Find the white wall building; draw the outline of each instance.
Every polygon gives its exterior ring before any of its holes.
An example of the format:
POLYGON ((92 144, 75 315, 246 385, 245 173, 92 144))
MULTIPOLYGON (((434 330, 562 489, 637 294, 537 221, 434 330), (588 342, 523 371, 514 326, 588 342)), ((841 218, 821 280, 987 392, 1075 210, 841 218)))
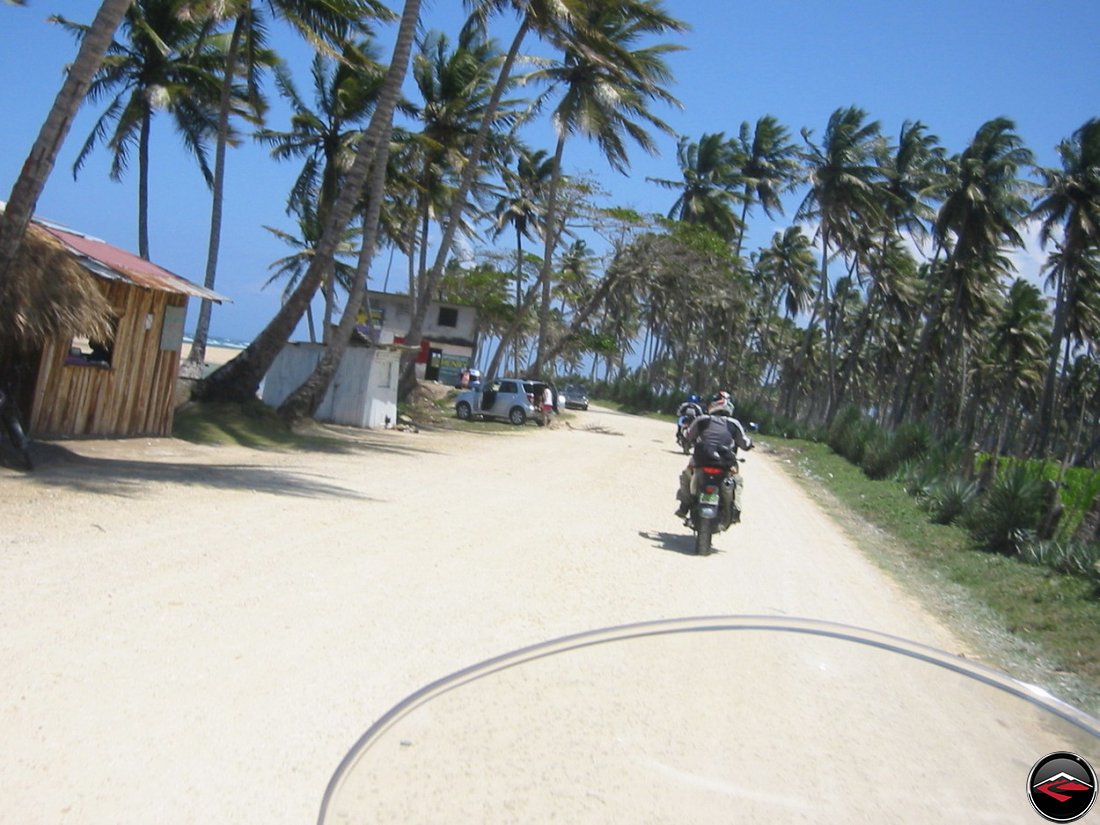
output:
MULTIPOLYGON (((479 334, 477 311, 475 307, 433 301, 429 305, 423 328, 421 347, 416 366, 417 377, 422 380, 436 380, 446 384, 455 384, 462 369, 473 364, 477 350, 479 334)), ((401 344, 408 333, 412 314, 412 303, 408 295, 369 291, 368 296, 370 311, 369 324, 361 325, 360 330, 380 344, 401 344)))
MULTIPOLYGON (((400 367, 400 350, 391 346, 353 346, 348 347, 323 401, 314 416, 317 420, 364 428, 381 428, 397 422, 397 392, 400 367)), ((263 381, 262 401, 270 406, 277 407, 308 378, 319 362, 324 352, 324 344, 290 343, 279 354, 263 381)))

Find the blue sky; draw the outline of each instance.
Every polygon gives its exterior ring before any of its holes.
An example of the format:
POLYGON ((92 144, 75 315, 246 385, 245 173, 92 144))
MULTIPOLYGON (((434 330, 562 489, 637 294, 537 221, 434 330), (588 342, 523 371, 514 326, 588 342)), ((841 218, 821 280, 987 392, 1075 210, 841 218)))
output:
MULTIPOLYGON (((1057 164, 1056 145, 1091 117, 1100 116, 1100 4, 1094 0, 914 0, 902 3, 885 0, 666 0, 666 10, 689 23, 691 31, 675 40, 686 48, 670 56, 682 109, 657 112, 679 133, 696 139, 706 132, 736 133, 741 123, 772 113, 796 136, 803 126, 820 135, 832 110, 853 104, 862 108, 892 136, 906 119, 924 121, 951 153, 962 151, 980 124, 997 115, 1011 117, 1040 164, 1057 164)), ((263 287, 270 264, 288 250, 262 227, 293 228, 283 209, 297 166, 271 162, 265 148, 250 142, 231 152, 217 289, 234 302, 214 309, 211 335, 246 340, 254 336, 278 307, 280 287, 263 287)), ((28 7, 0 6, 0 107, 5 121, 0 132, 0 201, 6 198, 61 82, 61 69, 76 53, 71 36, 45 19, 55 13, 88 23, 99 5, 88 0, 30 0, 28 7)), ((199 283, 203 279, 209 222, 209 194, 194 163, 183 151, 165 116, 154 123, 151 192, 151 258, 168 269, 199 283)), ((74 182, 71 163, 101 109, 85 105, 66 142, 38 206, 38 215, 136 251, 136 168, 119 183, 108 180, 108 153, 98 150, 74 182)), ((568 143, 564 160, 568 172, 593 171, 614 203, 647 212, 666 212, 675 195, 646 181, 647 177, 677 178, 674 137, 660 136, 657 158, 633 149, 630 175, 612 172, 593 148, 578 140, 568 143)), ((424 25, 454 34, 461 18, 460 0, 425 0, 424 25)), ((280 33, 273 44, 288 54, 301 90, 306 93, 309 54, 280 33)), ((767 243, 776 227, 758 218, 750 221, 747 251, 767 243)), ((384 251, 376 261, 370 287, 382 288, 388 256, 384 251)), ((534 129, 528 137, 535 147, 553 150, 548 131, 534 129)), ((1038 251, 1020 257, 1022 274, 1035 274, 1038 251)), ((269 121, 274 128, 285 127, 285 110, 274 104, 269 121)), ((504 20, 497 35, 506 43, 512 32, 512 20, 504 20)), ((395 262, 390 287, 403 281, 403 266, 395 262)), ((191 303, 186 329, 192 330, 198 307, 191 303)), ((393 37, 391 29, 381 32, 387 54, 393 37)))

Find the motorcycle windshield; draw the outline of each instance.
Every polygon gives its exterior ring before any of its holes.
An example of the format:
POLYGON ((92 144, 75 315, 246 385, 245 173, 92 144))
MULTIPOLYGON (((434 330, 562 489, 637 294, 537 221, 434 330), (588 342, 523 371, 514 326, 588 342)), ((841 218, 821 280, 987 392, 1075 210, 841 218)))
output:
MULTIPOLYGON (((340 764, 324 795, 319 823, 332 823, 684 822, 950 822, 1031 823, 1041 821, 1030 798, 1034 791, 1031 770, 1051 753, 1066 751, 1100 767, 1100 722, 1042 691, 962 658, 897 638, 843 625, 770 617, 717 617, 653 622, 585 633, 507 654, 448 676, 412 695, 372 725, 340 764)), ((1062 783, 1054 796, 1072 796, 1080 806, 1083 782, 1062 783)))

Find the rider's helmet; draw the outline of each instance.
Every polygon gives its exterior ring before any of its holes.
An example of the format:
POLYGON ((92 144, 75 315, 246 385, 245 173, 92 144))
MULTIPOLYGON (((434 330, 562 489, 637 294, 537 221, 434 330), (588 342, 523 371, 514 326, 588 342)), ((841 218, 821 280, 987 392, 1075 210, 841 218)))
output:
POLYGON ((708 413, 714 415, 732 415, 733 407, 732 402, 728 393, 721 391, 712 395, 708 400, 708 413))
POLYGON ((689 403, 693 403, 697 404, 701 403, 701 399, 699 395, 693 393, 688 396, 687 400, 689 403))

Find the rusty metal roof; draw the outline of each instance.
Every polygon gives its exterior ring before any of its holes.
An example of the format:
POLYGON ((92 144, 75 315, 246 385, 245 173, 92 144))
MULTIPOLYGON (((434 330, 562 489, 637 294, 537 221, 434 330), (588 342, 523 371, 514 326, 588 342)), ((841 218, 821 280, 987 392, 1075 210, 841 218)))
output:
POLYGON ((155 264, 129 252, 110 245, 103 241, 61 226, 35 218, 35 222, 63 243, 90 272, 109 280, 121 280, 144 288, 196 297, 219 303, 230 301, 230 299, 187 280, 155 264))

